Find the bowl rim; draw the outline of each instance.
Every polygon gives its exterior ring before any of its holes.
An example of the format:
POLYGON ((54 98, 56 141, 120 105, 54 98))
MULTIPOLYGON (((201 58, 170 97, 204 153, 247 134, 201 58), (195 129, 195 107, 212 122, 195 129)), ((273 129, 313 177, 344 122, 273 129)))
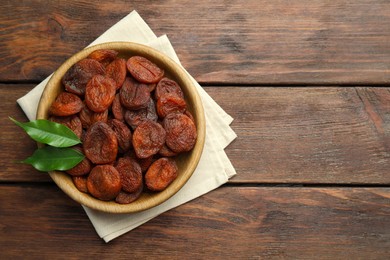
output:
POLYGON ((78 191, 71 180, 71 176, 63 172, 55 171, 48 172, 50 176, 60 189, 64 191, 68 196, 82 205, 95 210, 110 213, 132 213, 146 210, 159 205, 173 196, 182 188, 192 175, 198 164, 203 151, 205 141, 206 129, 205 117, 203 105, 200 96, 192 79, 182 66, 166 55, 148 46, 142 44, 130 42, 107 42, 88 47, 78 52, 66 60, 52 75, 45 87, 39 102, 36 117, 38 119, 48 119, 48 106, 49 100, 56 96, 62 91, 61 84, 62 75, 74 64, 78 61, 86 57, 92 52, 99 49, 113 49, 122 52, 133 53, 150 59, 158 65, 164 64, 164 70, 169 72, 178 83, 182 86, 186 99, 191 101, 196 109, 192 111, 196 119, 197 135, 197 140, 193 149, 189 154, 191 160, 187 164, 185 171, 181 172, 177 178, 163 191, 151 194, 144 194, 142 200, 139 199, 129 204, 119 204, 113 201, 102 201, 92 197, 91 195, 78 191))

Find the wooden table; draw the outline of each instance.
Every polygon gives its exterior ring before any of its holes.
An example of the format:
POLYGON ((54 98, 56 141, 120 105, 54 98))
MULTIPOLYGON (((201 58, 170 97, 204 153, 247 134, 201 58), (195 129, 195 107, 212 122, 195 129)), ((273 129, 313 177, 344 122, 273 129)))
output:
POLYGON ((229 258, 388 259, 390 252, 390 92, 388 88, 390 81, 390 2, 385 0, 347 1, 304 0, 300 1, 238 1, 115 1, 97 2, 68 0, 50 1, 20 1, 2 0, 0 11, 0 109, 1 117, 0 230, 0 258, 5 259, 23 256, 27 258, 128 258, 224 259, 229 258), (239 174, 226 185, 186 204, 167 212, 107 244, 99 238, 82 208, 59 190, 46 174, 15 162, 30 156, 36 144, 6 118, 10 116, 23 121, 27 120, 16 101, 52 72, 66 59, 92 41, 133 9, 137 10, 158 36, 167 33, 183 64, 213 98, 235 119, 232 127, 239 137, 225 150, 239 174))

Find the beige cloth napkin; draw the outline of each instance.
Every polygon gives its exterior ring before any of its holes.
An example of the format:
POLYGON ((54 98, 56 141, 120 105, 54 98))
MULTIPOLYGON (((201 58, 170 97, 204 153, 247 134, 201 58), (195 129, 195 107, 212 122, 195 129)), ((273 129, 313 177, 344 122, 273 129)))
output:
MULTIPOLYGON (((128 214, 112 214, 100 212, 91 209, 84 206, 83 207, 99 236, 107 242, 139 226, 162 213, 200 196, 214 189, 227 182, 227 180, 236 174, 235 170, 223 149, 237 137, 229 125, 233 120, 204 90, 195 80, 191 77, 201 97, 205 109, 206 125, 206 138, 204 150, 199 163, 193 175, 181 190, 164 203, 143 212, 128 214)), ((95 40, 88 46, 110 41, 130 41, 148 45, 164 53, 180 64, 179 60, 167 36, 157 37, 136 11, 133 11, 95 40)), ((26 95, 16 100, 30 120, 35 120, 38 102, 44 88, 51 75, 26 95)))

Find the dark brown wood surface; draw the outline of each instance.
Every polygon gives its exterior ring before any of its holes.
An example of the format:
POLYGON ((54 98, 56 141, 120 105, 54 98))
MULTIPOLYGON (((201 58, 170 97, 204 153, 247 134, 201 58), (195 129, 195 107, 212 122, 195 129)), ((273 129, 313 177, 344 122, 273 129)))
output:
POLYGON ((102 33, 132 10, 136 9, 157 35, 168 34, 184 65, 201 83, 270 84, 388 84, 390 80, 390 51, 389 36, 390 2, 386 0, 332 1, 318 0, 290 1, 258 0, 244 1, 214 1, 200 0, 195 4, 191 1, 113 1, 103 4, 99 1, 2 1, 0 17, 0 81, 42 80, 76 51, 86 46, 102 33))
POLYGON ((311 188, 265 187, 224 187, 168 212, 140 227, 106 244, 99 239, 81 207, 69 199, 54 186, 40 185, 6 185, 0 191, 1 198, 9 203, 0 203, 2 217, 0 241, 4 257, 11 258, 26 256, 37 258, 43 255, 49 258, 59 257, 63 259, 76 258, 166 258, 207 259, 214 258, 233 259, 267 258, 271 257, 292 259, 317 257, 323 259, 372 259, 384 259, 389 255, 390 241, 390 188, 311 188))
POLYGON ((28 258, 73 259, 100 257, 106 258, 239 259, 386 259, 390 253, 390 60, 390 1, 264 1, 174 1, 5 1, 0 3, 0 122, 2 133, 0 137, 0 216, 0 259, 28 258), (133 9, 137 10, 157 35, 168 34, 183 64, 205 89, 234 119, 231 126, 239 137, 225 149, 238 174, 226 185, 163 214, 107 244, 100 239, 82 208, 59 190, 47 175, 17 162, 32 154, 36 145, 7 116, 23 121, 27 119, 15 101, 52 72, 66 59, 92 41, 133 9))

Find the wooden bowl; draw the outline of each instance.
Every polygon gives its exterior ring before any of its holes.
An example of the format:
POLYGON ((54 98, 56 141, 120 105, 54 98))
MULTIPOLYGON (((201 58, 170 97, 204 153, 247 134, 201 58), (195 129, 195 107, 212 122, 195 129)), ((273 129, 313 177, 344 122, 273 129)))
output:
POLYGON ((139 199, 129 204, 119 204, 113 201, 102 201, 82 192, 78 191, 69 175, 63 172, 55 171, 49 173, 54 182, 68 195, 73 199, 81 204, 93 209, 105 212, 114 213, 127 213, 143 211, 163 203, 181 189, 194 172, 201 156, 205 139, 205 118, 202 103, 194 84, 182 67, 163 54, 149 47, 143 45, 127 42, 111 42, 93 46, 85 49, 76 54, 63 63, 53 75, 46 86, 44 90, 38 106, 37 119, 47 119, 49 115, 48 110, 50 106, 60 92, 65 91, 61 82, 62 77, 71 66, 80 60, 87 57, 93 51, 99 49, 112 49, 119 52, 119 57, 127 58, 134 55, 139 55, 149 59, 165 70, 165 75, 179 83, 183 90, 189 111, 192 113, 196 123, 197 131, 197 141, 192 151, 180 155, 175 159, 179 169, 178 177, 163 191, 154 193, 143 193, 139 199))

